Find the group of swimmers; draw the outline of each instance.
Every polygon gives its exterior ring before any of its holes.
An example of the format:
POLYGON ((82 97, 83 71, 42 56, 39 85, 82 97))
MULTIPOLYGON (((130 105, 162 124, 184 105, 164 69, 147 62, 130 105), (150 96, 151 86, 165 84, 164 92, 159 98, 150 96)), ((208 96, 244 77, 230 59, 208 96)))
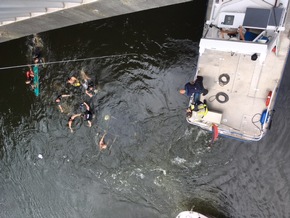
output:
MULTIPOLYGON (((69 78, 68 77, 67 83, 68 83, 75 87, 84 87, 85 91, 85 92, 90 98, 94 96, 93 95, 97 93, 97 91, 94 87, 92 80, 83 72, 85 71, 81 71, 81 75, 83 75, 83 83, 80 82, 77 78, 73 76, 69 78)), ((68 121, 68 126, 71 132, 73 133, 72 125, 73 121, 76 117, 80 117, 82 116, 84 120, 88 122, 88 126, 91 127, 92 125, 91 121, 93 118, 93 114, 91 110, 89 105, 85 102, 84 102, 80 104, 80 108, 82 112, 82 113, 75 114, 70 117, 68 121)), ((65 95, 59 95, 55 100, 61 112, 63 112, 62 106, 61 105, 61 101, 63 97, 69 97, 72 95, 63 94, 65 95)))
MULTIPOLYGON (((91 99, 96 93, 97 95, 97 89, 96 89, 92 80, 82 69, 80 73, 82 79, 81 81, 75 77, 73 76, 69 77, 67 81, 67 83, 73 86, 74 87, 83 87, 85 91, 85 94, 89 96, 91 99)), ((82 112, 80 113, 75 114, 69 117, 68 122, 68 127, 70 130, 72 134, 73 132, 72 125, 75 118, 79 117, 83 117, 84 120, 88 122, 88 127, 91 127, 92 125, 93 114, 90 107, 88 103, 84 102, 80 104, 80 107, 82 112)), ((55 101, 58 106, 59 110, 63 113, 63 109, 61 105, 61 102, 62 98, 69 97, 73 95, 63 94, 62 95, 58 95, 55 101)), ((107 148, 107 144, 106 144, 104 139, 106 134, 106 131, 103 136, 102 136, 100 140, 99 145, 100 150, 102 150, 107 148)))
MULTIPOLYGON (((97 93, 97 89, 95 89, 94 83, 90 77, 86 75, 86 73, 81 69, 80 75, 82 80, 77 79, 76 77, 72 76, 68 78, 67 83, 75 87, 83 87, 85 91, 85 94, 91 98, 97 93)), ((92 125, 93 114, 90 107, 88 103, 84 102, 80 104, 81 113, 74 114, 68 118, 68 127, 71 133, 74 133, 72 126, 74 120, 78 117, 82 117, 88 123, 88 127, 91 127, 92 125)), ((35 36, 32 41, 32 56, 34 65, 38 64, 42 64, 44 67, 44 58, 42 57, 42 53, 43 45, 40 37, 35 36)), ((34 89, 34 83, 35 85, 34 77, 34 73, 32 68, 29 64, 29 69, 26 73, 26 79, 25 83, 29 85, 34 89)), ((55 101, 61 113, 65 112, 64 111, 61 105, 62 99, 68 97, 73 96, 70 94, 61 94, 56 97, 55 101)), ((107 145, 104 140, 106 133, 106 131, 99 141, 99 146, 100 150, 106 149, 107 145)))

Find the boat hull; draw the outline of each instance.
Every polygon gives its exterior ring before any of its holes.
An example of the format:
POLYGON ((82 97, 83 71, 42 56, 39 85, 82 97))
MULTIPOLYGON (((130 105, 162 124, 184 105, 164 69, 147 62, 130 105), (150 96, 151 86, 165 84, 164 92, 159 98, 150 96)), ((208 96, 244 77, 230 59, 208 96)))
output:
POLYGON ((176 218, 209 218, 207 217, 206 216, 201 214, 197 212, 191 211, 184 211, 180 213, 179 213, 176 218))

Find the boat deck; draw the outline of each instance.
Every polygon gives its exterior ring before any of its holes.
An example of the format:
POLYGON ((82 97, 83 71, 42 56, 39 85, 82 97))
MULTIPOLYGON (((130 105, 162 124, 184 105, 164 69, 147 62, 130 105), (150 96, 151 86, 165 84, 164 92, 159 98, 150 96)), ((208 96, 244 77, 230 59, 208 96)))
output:
MULTIPOLYGON (((250 135, 254 137, 259 137, 261 133, 259 121, 262 113, 266 108, 266 104, 265 104, 269 91, 275 90, 283 71, 285 59, 278 56, 273 52, 268 55, 263 64, 259 60, 253 61, 251 59, 251 55, 240 54, 236 53, 211 50, 206 50, 199 59, 199 75, 204 77, 204 87, 208 89, 209 93, 203 98, 207 100, 209 111, 217 112, 222 114, 221 122, 220 124, 231 127, 232 129, 247 135, 250 135), (222 92, 228 95, 229 99, 226 103, 220 103, 216 98, 216 93, 222 92), (229 75, 229 80, 227 84, 220 84, 219 77, 223 74, 229 75), (252 123, 257 121, 256 126, 252 123)), ((219 99, 223 101, 225 99, 222 95, 219 99)))
MULTIPOLYGON (((191 117, 187 117, 187 121, 191 124, 198 126, 206 130, 212 131, 213 123, 217 126, 220 134, 244 140, 256 141, 261 139, 269 128, 270 124, 271 115, 274 108, 277 95, 289 49, 289 42, 290 14, 281 13, 287 11, 288 5, 288 0, 281 0, 279 7, 274 7, 277 3, 272 1, 272 5, 263 1, 247 0, 240 1, 220 0, 213 1, 211 0, 206 23, 204 27, 203 36, 200 42, 199 57, 196 75, 203 76, 203 85, 210 92, 205 96, 201 96, 201 101, 206 100, 208 108, 208 113, 204 115, 201 113, 192 111, 191 117), (245 31, 249 31, 252 35, 256 35, 253 39, 247 38, 247 41, 241 40, 241 35, 245 34, 245 31), (276 16, 276 20, 280 20, 279 26, 269 18, 271 11, 281 11, 280 15, 274 12, 272 16, 276 16), (260 18, 262 13, 265 19, 261 24, 261 20, 252 18, 260 18), (267 105, 266 103, 269 93, 272 93, 270 100, 267 105), (253 55, 257 55, 257 59, 252 59, 253 55), (225 33, 233 33, 230 35, 225 33)), ((190 103, 194 100, 191 98, 190 103)))

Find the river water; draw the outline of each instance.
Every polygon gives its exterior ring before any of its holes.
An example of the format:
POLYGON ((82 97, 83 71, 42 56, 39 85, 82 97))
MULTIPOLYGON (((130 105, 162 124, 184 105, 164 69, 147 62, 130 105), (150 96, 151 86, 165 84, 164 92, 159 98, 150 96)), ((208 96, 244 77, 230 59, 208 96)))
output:
MULTIPOLYGON (((101 20, 39 34, 45 46, 45 57, 47 61, 70 60, 89 57, 100 57, 95 59, 48 65, 40 71, 41 96, 36 98, 30 88, 24 83, 26 68, 18 68, 0 71, 1 80, 0 105, 0 122, 1 126, 0 145, 1 168, 0 179, 0 217, 7 218, 90 217, 113 218, 121 217, 132 218, 164 218, 175 217, 181 210, 189 210, 193 205, 195 210, 212 217, 290 217, 290 167, 289 134, 290 106, 289 65, 287 66, 277 102, 276 111, 271 131, 260 142, 246 143, 221 137, 214 145, 209 147, 210 134, 187 124, 184 114, 188 99, 177 92, 194 75, 198 54, 198 42, 201 36, 206 7, 205 1, 201 0, 188 3, 101 20), (98 93, 90 99, 81 88, 70 87, 66 82, 67 78, 72 75, 78 76, 82 68, 97 84, 98 93), (67 122, 70 115, 79 112, 79 104, 84 101, 88 102, 94 114, 93 125, 90 129, 82 119, 76 119, 73 124, 74 134, 68 130, 67 122), (60 113, 54 101, 58 94, 71 94, 72 96, 63 100, 64 113, 60 113), (106 138, 108 150, 99 151, 98 143, 103 133, 107 132, 106 138)), ((28 56, 30 36, 9 42, 0 44, 0 66, 9 66, 25 64, 29 60, 28 56)))

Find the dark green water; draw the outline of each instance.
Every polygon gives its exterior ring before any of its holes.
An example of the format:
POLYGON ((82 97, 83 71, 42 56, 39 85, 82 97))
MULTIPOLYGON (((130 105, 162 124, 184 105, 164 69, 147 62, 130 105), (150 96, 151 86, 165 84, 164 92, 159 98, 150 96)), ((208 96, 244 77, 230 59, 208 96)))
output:
MULTIPOLYGON (((97 56, 102 58, 92 60, 49 65, 40 72, 41 96, 37 99, 25 83, 25 68, 1 71, 0 114, 1 133, 0 138, 1 163, 0 184, 0 217, 18 218, 29 217, 93 217, 110 218, 129 217, 159 218, 175 217, 180 211, 189 209, 194 205, 196 210, 212 217, 290 217, 289 179, 290 181, 289 122, 290 118, 289 67, 288 65, 277 103, 276 112, 271 131, 261 142, 247 143, 221 138, 213 147, 208 147, 211 135, 185 123, 184 112, 188 99, 177 92, 189 80, 193 78, 198 56, 198 43, 201 36, 206 6, 204 1, 200 0, 184 4, 106 19, 40 34, 45 46, 45 56, 48 61, 66 60, 97 56), (91 76, 98 86, 99 93, 90 100, 81 89, 72 88, 66 84, 67 77, 73 74, 77 75, 82 68, 91 76), (79 111, 79 104, 86 100, 92 108, 95 116, 92 128, 87 127, 84 121, 77 119, 73 126, 75 133, 70 133, 67 126, 68 116, 79 111), (56 96, 62 93, 69 93, 74 95, 63 103, 65 113, 61 114, 54 103, 56 96), (97 144, 104 131, 108 132, 109 149, 100 153, 97 144), (106 115, 110 116, 109 120, 104 119, 106 115), (37 157, 41 154, 43 159, 37 157)), ((0 44, 0 66, 9 66, 27 63, 28 44, 31 37, 0 44)))

